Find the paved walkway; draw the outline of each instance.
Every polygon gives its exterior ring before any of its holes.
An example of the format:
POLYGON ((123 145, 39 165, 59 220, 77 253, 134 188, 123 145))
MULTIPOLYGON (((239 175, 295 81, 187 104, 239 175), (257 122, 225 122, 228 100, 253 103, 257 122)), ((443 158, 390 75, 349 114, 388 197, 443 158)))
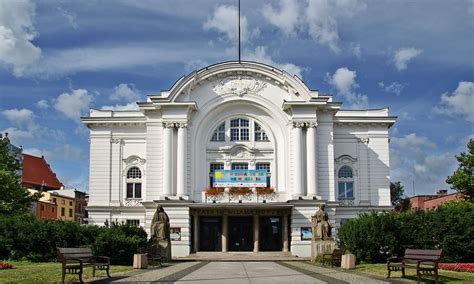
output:
POLYGON ((223 283, 227 284, 240 283, 262 284, 267 283, 329 283, 333 284, 354 283, 374 284, 383 283, 391 283, 382 278, 377 278, 353 272, 346 272, 339 269, 334 269, 317 266, 304 262, 297 261, 275 262, 270 262, 183 262, 168 266, 156 269, 142 270, 136 270, 127 275, 110 280, 106 279, 98 282, 103 283, 177 283, 181 284, 194 283, 198 284, 203 283, 223 283))

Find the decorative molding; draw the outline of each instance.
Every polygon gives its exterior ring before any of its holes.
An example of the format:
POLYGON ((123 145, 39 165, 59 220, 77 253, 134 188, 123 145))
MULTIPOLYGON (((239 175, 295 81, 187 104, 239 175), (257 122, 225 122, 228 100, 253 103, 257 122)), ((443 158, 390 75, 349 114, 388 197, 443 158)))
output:
POLYGON ((122 144, 123 142, 123 140, 119 138, 111 138, 110 142, 114 144, 122 144))
POLYGON ((189 122, 185 121, 164 121, 166 122, 162 122, 163 127, 166 128, 187 128, 189 126, 189 122))
POLYGON ((247 94, 256 94, 266 87, 267 83, 249 76, 229 76, 229 77, 222 79, 219 83, 215 84, 213 89, 217 94, 221 95, 232 94, 241 97, 247 94))
POLYGON ((142 200, 140 199, 125 199, 123 203, 124 206, 128 207, 132 207, 141 206, 141 204, 142 200))
POLYGON ((303 127, 310 128, 314 128, 318 126, 318 123, 315 121, 293 121, 292 124, 294 128, 305 128, 303 127))
POLYGON ((339 164, 340 163, 347 164, 351 164, 357 162, 357 158, 354 158, 349 155, 345 154, 344 154, 335 159, 335 162, 339 164))
POLYGON ((359 142, 366 144, 369 144, 370 139, 366 137, 367 138, 359 138, 359 142))

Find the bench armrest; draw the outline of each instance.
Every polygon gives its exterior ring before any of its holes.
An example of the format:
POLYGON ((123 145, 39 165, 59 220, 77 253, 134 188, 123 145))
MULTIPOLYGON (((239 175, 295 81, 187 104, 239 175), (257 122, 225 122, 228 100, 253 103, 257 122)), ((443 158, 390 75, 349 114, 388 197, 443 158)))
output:
POLYGON ((62 261, 63 265, 71 264, 70 263, 70 261, 68 264, 68 260, 69 261, 73 260, 79 262, 82 267, 83 265, 83 259, 79 258, 67 258, 69 259, 65 260, 62 261))
POLYGON ((402 258, 393 256, 388 258, 387 259, 387 264, 394 263, 400 263, 402 262, 402 258))

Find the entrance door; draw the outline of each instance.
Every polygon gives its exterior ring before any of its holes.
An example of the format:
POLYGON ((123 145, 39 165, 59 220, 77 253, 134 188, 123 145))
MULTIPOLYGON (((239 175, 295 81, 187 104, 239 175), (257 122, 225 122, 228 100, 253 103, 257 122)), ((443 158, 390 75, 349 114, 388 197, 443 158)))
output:
POLYGON ((222 249, 221 235, 222 221, 221 217, 200 217, 200 222, 199 226, 200 231, 199 240, 199 251, 221 251, 222 249))
POLYGON ((254 245, 253 236, 253 217, 228 217, 228 230, 229 228, 228 235, 229 236, 228 249, 230 251, 253 251, 253 243, 254 245))
POLYGON ((281 217, 260 217, 259 227, 259 251, 282 251, 282 223, 281 217))

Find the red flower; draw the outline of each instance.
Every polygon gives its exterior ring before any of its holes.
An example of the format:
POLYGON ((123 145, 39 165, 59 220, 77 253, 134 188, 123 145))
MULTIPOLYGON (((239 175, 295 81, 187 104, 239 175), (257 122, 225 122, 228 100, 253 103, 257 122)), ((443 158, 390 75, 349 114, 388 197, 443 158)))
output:
POLYGON ((0 262, 0 269, 12 269, 13 267, 13 265, 9 264, 10 263, 0 262))
POLYGON ((474 272, 474 263, 440 263, 439 266, 439 268, 445 270, 449 270, 463 272, 474 272))
POLYGON ((216 196, 222 194, 224 192, 224 188, 208 188, 206 191, 207 196, 216 196))

